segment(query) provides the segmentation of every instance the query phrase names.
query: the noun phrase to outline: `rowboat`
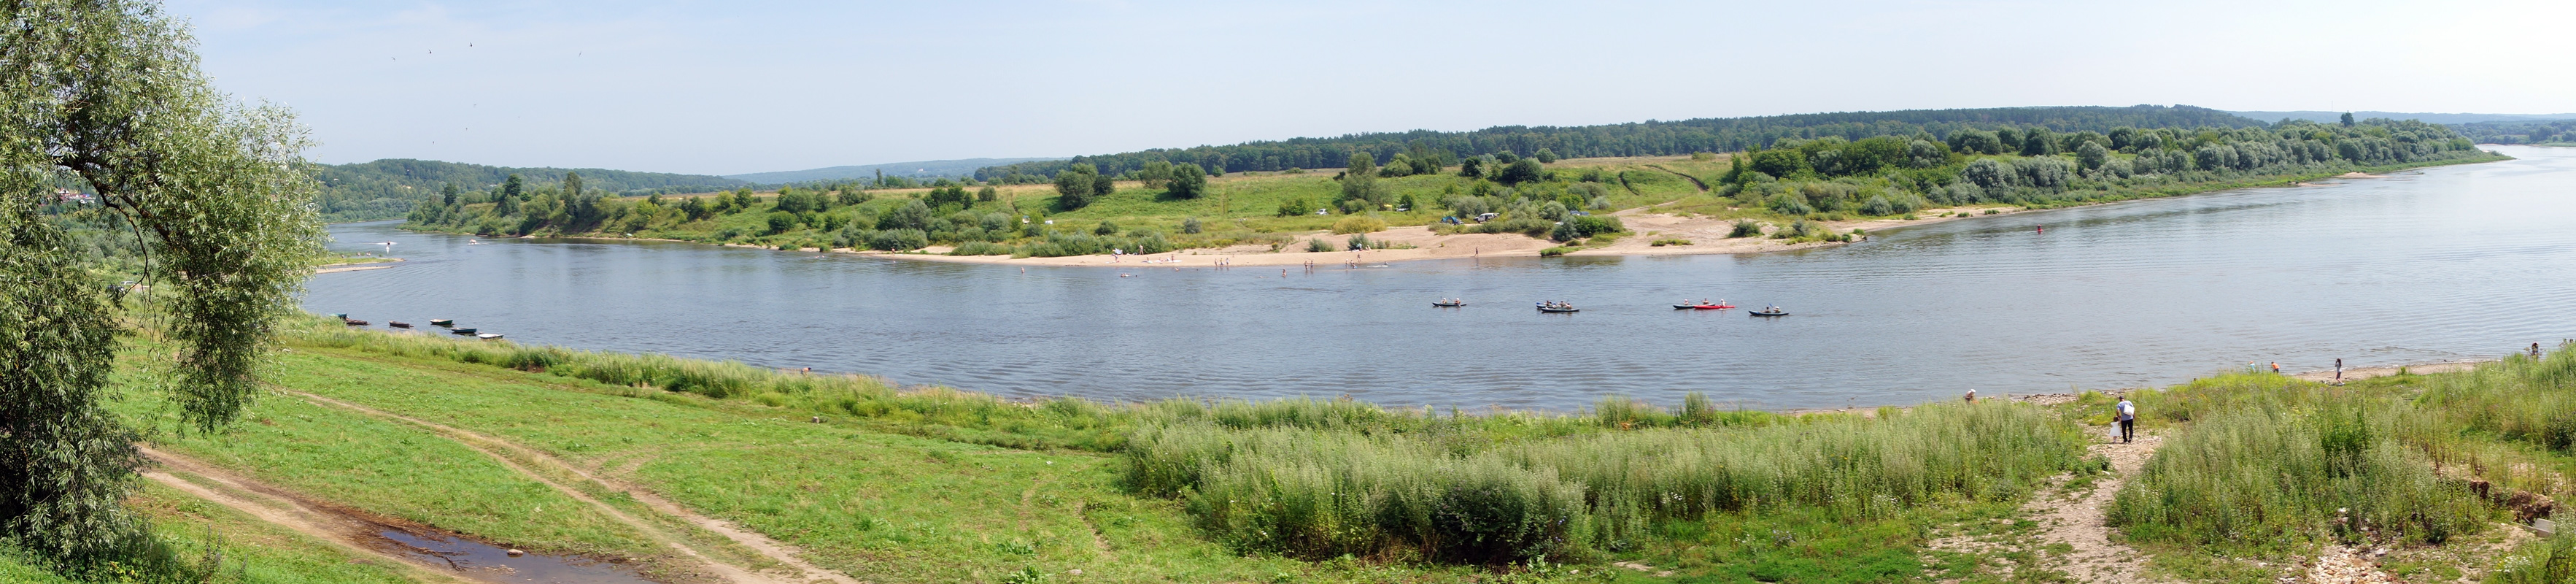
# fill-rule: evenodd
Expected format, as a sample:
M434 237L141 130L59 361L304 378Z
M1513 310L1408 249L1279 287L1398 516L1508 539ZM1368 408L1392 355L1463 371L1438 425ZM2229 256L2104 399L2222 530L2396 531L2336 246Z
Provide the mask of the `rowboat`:
M1462 302L1435 302L1431 304L1436 307L1462 307L1466 304Z
M343 320L345 325L354 326L367 326L370 324L368 321L344 318Z
M1762 311L1751 311L1746 314L1757 317L1771 317L1784 316L1788 314L1784 309L1775 308Z
M1537 308L1538 311L1544 313L1572 313L1579 312L1580 309L1568 307L1564 308L1542 307Z
M475 328L455 328L450 330L452 334L463 335L474 335L479 330Z
M446 327L452 327L454 323L453 319L433 319L428 322L433 326Z
M388 321L387 326L395 328L412 328L412 324L406 322L394 321Z
M476 335L477 338L483 340L494 340L503 338L503 334L485 333Z

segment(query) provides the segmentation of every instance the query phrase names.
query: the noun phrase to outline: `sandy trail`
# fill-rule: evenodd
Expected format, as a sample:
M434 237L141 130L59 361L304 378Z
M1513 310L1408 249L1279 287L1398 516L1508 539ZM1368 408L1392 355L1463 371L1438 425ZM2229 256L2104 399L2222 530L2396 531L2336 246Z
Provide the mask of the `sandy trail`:
M687 509L640 488L602 478L566 462L530 448L469 431L312 394L283 389L279 390L315 403L426 428L483 453L514 472L582 502L658 541L702 562L727 581L742 584L803 584L820 581L838 584L860 584L854 578L816 566L802 559L794 548L756 533ZM601 488L623 493L651 510L720 535L790 569L798 573L784 578L754 571L717 560L651 522L641 520L578 489L552 479L527 467L533 463L554 472L574 476Z
M456 574L419 567L413 559L366 546L355 545L353 541L370 533L372 527L354 522L339 513L316 507L300 498L189 458L138 445L139 451L163 468L141 473L145 478L202 499L325 542L357 555L374 557L394 565L405 566L409 574L432 581L472 584L478 582ZM222 486L213 488L172 475L173 470L194 475Z
M2024 513L2038 520L2042 527L2038 536L2042 545L2065 544L2072 548L2071 552L2050 558L2057 567L2078 583L2162 582L2146 575L2147 556L2130 546L2109 540L2111 529L2105 522L2107 508L2126 481L2141 472L2145 463L2162 444L2163 437L2141 433L2133 443L2105 442L2088 446L2090 453L2108 458L2117 474L2095 482L2090 491L2071 498L2062 493L2041 497L2024 506Z

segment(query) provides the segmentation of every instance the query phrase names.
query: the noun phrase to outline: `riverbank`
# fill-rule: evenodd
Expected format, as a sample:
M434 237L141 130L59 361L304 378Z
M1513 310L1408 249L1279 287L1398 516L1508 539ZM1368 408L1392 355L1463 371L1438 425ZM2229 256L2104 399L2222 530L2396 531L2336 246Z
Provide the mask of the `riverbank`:
M322 274L383 269L397 267L391 264L405 261L401 258L370 258L357 261L346 261L321 265L314 268L314 274Z
M267 378L279 390L255 406L239 429L221 439L176 437L156 445L279 497L440 528L530 552L602 558L671 584L845 581L1292 581L1547 582L1760 581L1804 583L1972 579L2005 566L2024 576L2088 573L2105 556L2142 574L2184 582L2245 581L2350 552L2321 530L2297 527L2256 548L2172 543L2209 528L2142 532L2100 519L2137 511L2125 484L2143 482L2189 497L2205 492L2140 453L2124 457L2104 437L2110 396L2092 392L1965 404L1948 399L1887 410L1898 415L1773 414L1610 398L1583 412L1427 413L1348 400L1138 404L1012 400L942 388L893 388L871 378L765 371L732 364L353 331L316 319L291 333ZM1497 540L1517 562L1485 564L1457 559L1455 542L1414 542L1364 507L1228 520L1312 495L1301 482L1244 482L1241 466L1308 468L1332 488L1379 492L1393 476L1438 486L1437 505L1474 505L1497 495L1547 497L1546 484L1616 503L1643 494L1618 478L1641 476L1685 496L1647 505L1569 503L1496 508L1518 524L1580 526L1549 540ZM2374 379L2335 389L2277 374L2233 374L2136 392L2145 446L2191 443L2200 424L2241 432L2224 418L2241 403L2342 404L2411 396L2423 387L2487 388L2499 395L2531 395L2535 389L2497 385L2570 360L2557 352L2545 363L2523 357L2463 372ZM2388 546L2394 558L2452 566L2469 578L2516 553L2518 527L2482 522L2485 512L2445 502L2437 519L2462 528L2447 541ZM2535 467L2534 477L2493 482L2503 493L2556 480L2557 459L2480 447L2479 438L2452 443L2441 462ZM453 571L431 562L348 550L318 531L282 550L343 559L310 568L384 572L387 565ZM1261 532L1306 532L1319 522L1368 528L1362 540L1260 538ZM1550 478L1478 483L1515 467L1469 464L1507 454L1547 469ZM1395 556L1335 555L1330 551L1364 543L1417 551ZM2334 506L2262 510L2322 523ZM2059 548L2072 533L2112 543ZM2423 472L2422 461L2362 473ZM2233 458L2186 463L2226 466L2266 462ZM1279 449L1280 440L1332 448ZM2351 564L2374 574L2401 568ZM1191 464L1192 451L1223 454Z

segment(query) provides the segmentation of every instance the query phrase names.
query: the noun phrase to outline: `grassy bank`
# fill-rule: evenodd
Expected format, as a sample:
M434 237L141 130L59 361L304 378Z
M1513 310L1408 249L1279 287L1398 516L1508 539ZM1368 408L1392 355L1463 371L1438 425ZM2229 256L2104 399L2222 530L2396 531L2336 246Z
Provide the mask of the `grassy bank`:
M1874 416L1726 411L1697 396L1670 407L1611 397L1582 412L1441 412L1334 401L1096 403L1070 399L1017 402L948 389L894 387L869 377L800 375L731 364L351 330L318 320L298 325L266 374L283 393L263 399L246 423L223 437L162 437L159 447L349 508L548 553L618 558L669 582L704 581L692 564L603 509L651 517L651 508L584 486L605 508L583 504L413 418L512 443L793 545L813 564L877 582L1184 581L1661 581L1716 582L2050 581L2052 550L2036 544L1958 550L1933 541L1972 536L2024 543L2040 528L2027 514L2079 468L2109 399L2098 395L2057 407L1997 402L1880 409ZM2558 495L2576 458L2549 447L2547 414L2522 415L2514 403L2555 403L2575 359L2563 351L2546 359L2510 359L2469 373L2381 378L2336 388L2272 375L2225 375L2131 395L2170 442L2119 494L2111 520L2167 573L2197 582L2263 578L2330 545L2389 545L2389 564L2428 578L2508 556L2467 550L2500 544L2514 508L2470 486ZM366 563L172 492L151 490L138 500L184 550L189 540L261 541L248 582L399 581L401 571ZM759 557L675 521L656 526L729 561L760 566ZM2514 554L2542 576L2559 549L2538 542ZM130 398L123 410L141 423L167 427L157 406Z

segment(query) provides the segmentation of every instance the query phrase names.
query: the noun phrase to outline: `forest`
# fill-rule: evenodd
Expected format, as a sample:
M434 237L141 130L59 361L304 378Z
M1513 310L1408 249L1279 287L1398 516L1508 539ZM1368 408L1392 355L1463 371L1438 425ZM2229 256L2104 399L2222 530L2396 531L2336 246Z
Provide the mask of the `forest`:
M334 165L314 165L310 172L323 186L316 202L325 221L338 222L400 218L412 210L414 203L433 198L446 184L469 189L495 188L511 175L558 177L577 171L587 180L591 189L639 196L657 193L705 192L750 185L745 181L717 176L638 172L601 169L517 168L412 159L386 159L369 162Z
M2544 145L2576 145L2576 119L2568 120L2479 122L2453 125L2457 130L2478 143Z
M1164 149L997 166L976 171L978 180L1030 183L1081 162L1111 175L1136 170L1151 162L1190 163L1227 172L1340 167L1354 152L1367 152L1383 164L1398 153L1430 154L1450 160L1509 152L1526 155L1545 150L1570 158L1686 155L1695 152L1729 152L1770 145L1784 140L1838 137L1847 140L1926 133L1944 135L1961 130L2036 126L2059 132L2107 132L2118 127L2148 128L2257 127L2263 122L2217 110L2188 106L2126 106L2026 107L1826 113L1730 118L1714 118L1570 127L1501 126L1466 132L1416 131L1356 134L1332 138L1307 138L1179 149Z

